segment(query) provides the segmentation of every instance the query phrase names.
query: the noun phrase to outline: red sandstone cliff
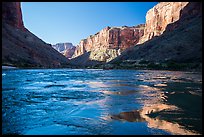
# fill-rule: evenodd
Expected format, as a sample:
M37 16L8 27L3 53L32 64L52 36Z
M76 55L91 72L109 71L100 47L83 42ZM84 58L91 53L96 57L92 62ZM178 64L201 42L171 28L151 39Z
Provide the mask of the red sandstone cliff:
M135 27L123 27L113 28L107 27L102 30L93 36L91 36L86 39L81 40L79 44L76 48L73 58L74 58L87 52L91 51L90 54L89 59L92 60L103 61L107 62L111 60L120 55L122 51L129 48L141 43L145 42L153 38L153 37L161 35L166 29L167 25L168 25L177 21L181 18L183 8L190 2L160 2L146 13L146 19L145 28L144 25L140 25ZM168 30L172 30L176 27L175 26L171 26Z
M186 23L190 21L192 19L198 17L202 17L202 4L199 2L189 2L180 12L180 16L179 20L173 23L168 24L165 31L166 32L172 31L182 25L183 25L184 21Z
M156 44L150 45L143 51L138 50L138 52L133 52L132 55L126 54L127 57L132 56L138 59L144 57L148 58L148 60L162 60L170 58L177 58L177 60L187 60L187 57L192 58L195 56L186 56L186 52L183 52L181 57L181 53L175 50L179 49L178 43L186 43L188 33L184 34L181 28L182 25L186 24L190 21L195 23L196 21L191 20L197 16L202 16L202 3L198 2L160 2L146 13L146 19L145 28L144 26L136 28L132 27L116 28L112 28L108 27L104 29L95 35L81 41L75 52L74 57L84 54L85 55L76 59L74 58L72 62L80 61L85 65L90 64L87 59L83 60L86 56L90 60L103 61L108 62L117 57L121 55L121 51L123 51L126 49L133 50L129 48L134 46L138 48L143 45L140 44L144 42L144 44L156 36L158 37L167 32L173 32L168 34L174 34L176 38L178 35L174 30L178 28L181 36L183 36L179 42L175 39L167 35L165 38L170 38L173 40L166 44L163 39L160 37ZM155 49L159 46L155 45L164 45L161 43L165 43L166 45L170 45L174 44L174 46L167 47L173 51L172 56L170 56L169 50L163 50L168 46L160 47L157 52L156 49L152 54L150 48ZM194 30L198 30L195 25L191 33L188 29L185 29L185 32L190 32L189 36L194 37ZM191 49L195 50L198 54L196 55L200 56L199 48L195 49L197 48L191 47L188 51L190 55ZM199 40L200 36L194 39ZM186 47L190 45L191 42L188 43ZM199 23L199 19L197 18L197 23ZM197 43L199 47L201 43ZM162 56L164 52L166 56ZM120 57L116 60L121 59ZM185 39L186 41L181 41ZM142 56L139 55L142 54ZM200 58L196 57L194 58Z
M191 70L202 71L202 2L190 2L184 7L180 10L179 19L173 23L167 24L165 32L162 28L161 34L157 33L158 37L153 38L145 42L125 51L119 56L110 62L114 64L116 68L145 68L161 69L186 70ZM151 37L151 33L157 30L155 27L145 26L150 28L149 33L147 33L147 28L145 28L145 38ZM163 15L162 10L158 10L161 11L156 15ZM159 7L165 3L161 3L154 7ZM179 3L173 2L176 6ZM171 13L168 17L173 17ZM158 22L152 22L153 24L157 24ZM161 24L165 24L165 22L159 22ZM173 7L168 7L171 9ZM154 20L154 18L151 19ZM149 10L152 11L154 10Z
M162 34L165 30L168 24L174 23L176 21L180 19L181 15L181 13L183 9L189 2L161 2L159 3L147 12L146 16L146 20L144 32L144 36L141 38L139 43L142 43L153 38L154 36L158 36Z
M81 40L79 44L76 48L73 58L74 58L87 52L91 51L90 58L91 60L104 61L106 62L118 56L120 53L122 51L137 44L141 36L142 38L143 34L144 25L137 25L139 26L129 27L125 27L127 26L121 27L107 27L102 30L94 35L89 36L87 39L85 39Z

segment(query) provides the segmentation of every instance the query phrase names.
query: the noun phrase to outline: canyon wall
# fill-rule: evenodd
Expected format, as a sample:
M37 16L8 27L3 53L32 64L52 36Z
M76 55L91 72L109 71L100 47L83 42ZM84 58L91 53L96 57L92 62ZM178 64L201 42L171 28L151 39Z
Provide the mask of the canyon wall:
M69 59L72 57L75 51L76 47L71 43L58 43L54 45L52 45L52 47L62 54Z
M77 61L83 62L84 65L92 63L83 58L87 57L91 60L109 62L116 58L117 62L126 58L135 60L135 59L139 60L144 59L154 61L162 61L171 60L184 61L189 62L189 60L194 60L194 58L200 60L200 51L201 47L200 40L200 32L199 30L200 26L196 27L195 23L199 23L197 24L200 25L200 18L202 18L202 3L198 2L160 2L147 12L145 26L141 25L134 27L112 27L114 28L106 27L101 31L94 35L86 39L82 40L78 46L77 46L73 57L74 57L72 62ZM198 47L192 46L192 42L187 39L191 39L191 37L199 42L195 44ZM198 54L193 56L192 51ZM76 58L84 54L84 56L77 59ZM183 38L178 39L180 34ZM159 37L158 40L154 40L154 38ZM168 43L166 39L171 39ZM185 49L189 46L189 51ZM187 51L180 52L182 49ZM171 35L175 35L174 39ZM163 36L161 36L165 33L168 33ZM148 42L153 40L155 42ZM147 43L154 43L152 45ZM198 34L195 34L197 30ZM187 45L185 48L183 45Z
M199 2L190 2L181 10L180 15L180 16L179 20L173 23L168 24L166 28L165 32L168 32L173 30L182 25L183 25L184 21L186 23L197 17L201 17L202 19L202 4Z
M167 25L165 30L162 34L147 41L139 45L125 51L119 56L108 63L114 64L113 66L117 68L121 68L126 69L124 68L151 69L164 69L171 70L169 69L175 70L202 71L202 2L189 2L180 12L179 20L176 21Z
M51 47L51 45L46 43L33 34L27 29L24 27L22 17L20 2L3 2L2 5L2 65L6 65L26 68L24 67L45 68L56 68L66 66L68 62L68 59Z
M167 25L175 22L180 19L181 15L181 13L183 9L189 2L161 2L159 3L147 12L146 16L146 20L144 32L144 36L140 39L139 43L142 43L153 38L153 37L161 35L166 29Z
M5 23L9 24L19 29L25 30L25 29L22 18L22 14L21 9L20 2L11 2L8 4L7 2L3 2L2 7L2 19L3 19Z
M90 57L90 60L94 60L106 62L118 56L123 51L126 49L135 45L139 42L140 37L142 37L144 32L144 25L142 24L137 26L131 27L125 27L127 26L119 27L107 27L103 29L99 32L94 35L89 36L87 39L85 39L81 40L78 46L77 46L74 54L73 57L74 58L83 54L87 52L91 51Z
M90 54L89 58L90 60L94 60L106 62L110 61L121 54L123 51L138 44L144 43L145 42L151 39L156 36L159 36L164 33L169 25L179 20L184 13L182 13L183 10L189 2L159 2L159 3L147 12L145 25L140 25L133 27L112 27L114 28L108 27L104 28L104 29L92 36L93 35L90 36L86 39L81 40L79 44L76 48L75 52L72 58L74 58L83 54L87 52L91 51ZM168 30L172 30L176 27L174 26L170 26L172 27L168 27Z

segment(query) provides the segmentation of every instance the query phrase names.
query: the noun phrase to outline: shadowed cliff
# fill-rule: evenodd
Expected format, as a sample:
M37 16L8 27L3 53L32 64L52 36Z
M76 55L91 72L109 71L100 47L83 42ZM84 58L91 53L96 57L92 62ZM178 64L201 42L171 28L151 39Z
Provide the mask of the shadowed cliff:
M31 67L38 68L56 68L66 66L67 62L68 64L68 59L59 53L54 49L50 46L52 45L46 43L37 37L24 27L22 17L20 2L3 2L2 5L2 65L7 65L11 66L27 68Z

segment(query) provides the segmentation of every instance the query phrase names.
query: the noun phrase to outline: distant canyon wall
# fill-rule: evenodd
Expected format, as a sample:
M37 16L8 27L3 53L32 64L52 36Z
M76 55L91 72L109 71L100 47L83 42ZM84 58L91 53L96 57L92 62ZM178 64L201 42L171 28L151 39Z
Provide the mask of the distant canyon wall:
M121 52L130 47L136 45L139 41L140 37L142 37L144 33L144 25L142 24L137 26L131 27L125 27L127 26L119 27L107 27L103 29L99 32L94 35L89 36L87 39L85 39L81 40L78 46L77 46L74 54L73 57L74 58L83 54L87 52L91 51L90 58L92 60L102 61L106 62L118 56Z
M90 51L90 54L89 59L92 60L107 62L113 59L121 54L121 52L129 48L145 42L151 39L156 36L159 36L164 33L168 25L173 23L179 20L181 17L183 13L182 12L184 8L190 2L159 2L159 3L147 12L145 25L140 25L132 27L107 27L102 30L94 35L92 37L92 35L85 39L81 40L79 44L76 48L75 52L72 58L75 58L85 53ZM173 30L174 25L173 27L172 25L170 29L169 27L169 31Z
M67 58L70 59L73 55L75 51L76 47L71 43L58 43L54 45L52 45L52 47L62 54Z

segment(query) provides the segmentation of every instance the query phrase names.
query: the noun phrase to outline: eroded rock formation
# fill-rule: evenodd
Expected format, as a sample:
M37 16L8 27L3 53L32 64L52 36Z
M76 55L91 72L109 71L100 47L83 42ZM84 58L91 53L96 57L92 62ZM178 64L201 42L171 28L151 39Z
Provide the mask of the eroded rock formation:
M120 55L124 50L134 46L145 42L151 39L156 36L160 36L162 34L166 31L168 25L168 30L171 31L173 30L178 26L174 24L170 26L169 24L172 24L177 21L180 20L181 16L186 16L186 14L198 13L196 9L192 10L193 6L192 5L190 9L188 12L182 10L186 7L189 2L160 2L146 13L146 21L145 26L143 25L139 25L135 27L112 27L114 28L107 27L102 30L96 34L80 41L79 45L77 46L74 54L73 57L74 58L83 54L87 52L91 51L90 54L89 59L91 60L95 60L99 61L108 62Z
M168 24L173 23L181 18L181 13L183 9L189 2L161 2L155 6L147 12L146 16L146 20L144 32L144 36L141 38L139 43L142 43L153 38L153 37L161 35L165 30Z
M197 17L202 17L202 4L199 2L191 2L189 3L182 9L180 13L180 17L179 20L173 23L168 24L166 28L165 32L168 32L173 30L180 26L184 23L186 23Z
M107 62L120 55L121 51L125 51L124 50L137 44L141 36L142 38L144 31L144 25L137 25L139 26L129 27L124 26L122 27L107 27L102 30L94 35L89 36L87 39L85 39L81 40L78 46L77 46L74 54L73 57L74 58L83 54L87 52L91 51L90 56L90 60L95 60L100 61Z
M111 63L116 64L117 67L130 68L136 68L141 66L156 69L160 68L178 70L191 70L202 71L202 2L190 2L182 9L180 18L176 21L167 25L165 30L162 34L157 37L151 39L139 45L125 51L119 56L110 62ZM144 32L147 34L149 33Z

